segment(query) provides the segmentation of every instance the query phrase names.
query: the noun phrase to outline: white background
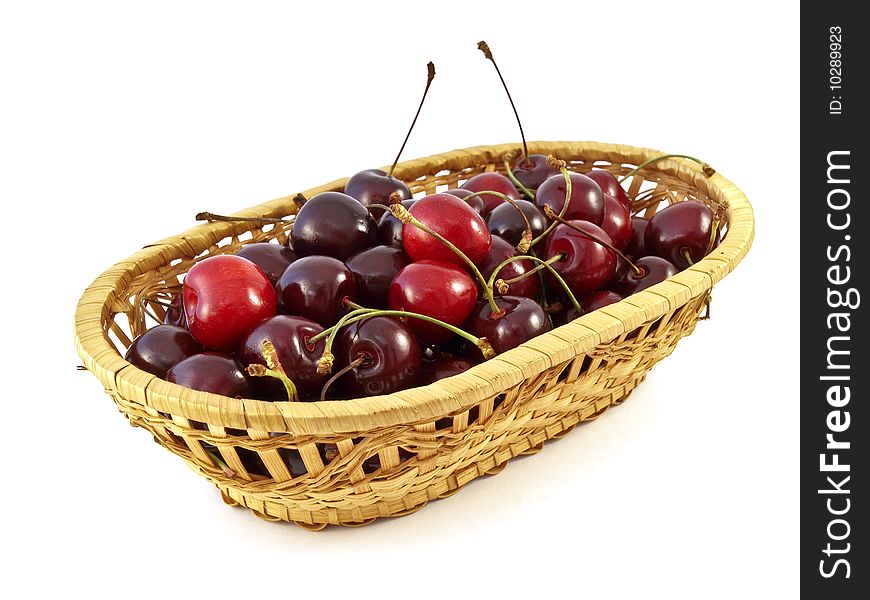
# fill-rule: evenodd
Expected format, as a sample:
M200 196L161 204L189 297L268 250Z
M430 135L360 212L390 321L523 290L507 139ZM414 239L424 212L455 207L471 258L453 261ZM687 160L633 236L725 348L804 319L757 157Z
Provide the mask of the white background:
M4 3L0 9L0 189L4 230L2 490L2 586L22 598L84 590L92 596L171 597L181 595L271 597L548 597L788 598L797 596L798 510L798 437L799 13L791 2L501 2L222 3ZM530 458L513 461L500 476L476 481L452 499L436 502L411 517L314 534L223 506L215 489L122 418L92 375L76 371L71 318L79 294L101 271L144 245L187 228L198 210L228 212L392 161L416 106L430 58L439 71L405 159L478 144L518 141L513 117L494 72L475 47L480 38L488 40L510 85L530 139L599 140L700 155L743 189L757 210L757 241L744 263L715 289L712 321L702 323L623 405Z

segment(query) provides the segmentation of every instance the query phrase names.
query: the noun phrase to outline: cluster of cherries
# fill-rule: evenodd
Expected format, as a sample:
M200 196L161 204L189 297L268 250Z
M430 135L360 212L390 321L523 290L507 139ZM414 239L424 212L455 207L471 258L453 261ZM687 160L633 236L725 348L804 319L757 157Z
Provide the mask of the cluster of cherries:
M584 314L657 284L703 258L719 242L718 224L710 208L694 199L673 204L648 219L632 215L633 202L619 180L608 171L572 172L557 158L527 153L523 142L524 153L504 158L504 174L495 171L476 174L457 188L415 199L406 183L381 170L364 170L349 179L343 192L325 192L308 199L297 213L287 243L253 243L234 254L209 257L194 265L184 278L181 293L172 300L163 323L135 338L126 355L127 361L159 377L190 388L229 396L273 400L325 400L388 394L457 374ZM427 91L435 72L430 63Z

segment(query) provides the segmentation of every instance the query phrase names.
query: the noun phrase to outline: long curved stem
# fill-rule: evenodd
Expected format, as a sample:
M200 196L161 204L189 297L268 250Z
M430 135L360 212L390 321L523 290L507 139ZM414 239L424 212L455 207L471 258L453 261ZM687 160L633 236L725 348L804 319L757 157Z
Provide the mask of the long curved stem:
M427 81L423 95L410 127L399 151L388 173L388 177L392 178L394 170L404 149L416 123L421 111L430 87L435 75L435 70L434 63L430 61L427 65Z
M565 200L559 214L560 219L566 214L570 203L572 192L572 182L565 161L554 159L551 155L548 159L548 163L555 167L558 167L565 180L566 188ZM554 221L537 237L530 242L530 248L535 246L539 242L545 238L555 227L558 224Z
M521 122L516 108L504 79L496 62L488 45L485 41L480 41L478 44L478 49L481 50L486 58L491 61L504 88L516 118L521 136L524 156L528 158L528 149Z
M662 160L674 158L682 158L690 160L700 165L705 175L709 177L713 175L716 171L710 165L703 161L692 156L681 154L667 154L656 157L646 160L624 175L619 179L619 183L621 183L631 176L644 168Z
M366 357L360 356L332 376L326 381L321 390L320 401L326 401L326 395L330 386L338 379L364 362Z
M510 257L498 265L494 270L490 278L491 285L497 285L497 281L505 281L496 279L497 274L507 265L518 260L529 260L539 265L535 270L527 272L523 276L529 275L536 270L541 269L547 269L562 286L572 304L577 310L582 312L581 305L574 295L567 283L559 273L552 267L551 262L556 262L565 257L560 254L545 261L537 257L527 255Z

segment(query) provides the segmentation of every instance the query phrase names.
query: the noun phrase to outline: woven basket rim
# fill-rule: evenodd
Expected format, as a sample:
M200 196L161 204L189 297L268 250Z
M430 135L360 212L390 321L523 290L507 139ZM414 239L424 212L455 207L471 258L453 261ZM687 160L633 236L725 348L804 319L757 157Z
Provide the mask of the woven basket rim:
M341 401L313 402L275 402L233 398L192 390L162 380L127 363L109 342L100 322L117 294L135 277L170 261L178 250L195 257L194 249L212 245L222 238L245 231L244 224L215 222L197 225L180 234L151 244L105 271L85 290L76 308L74 327L76 348L86 367L100 379L106 389L151 409L225 427L300 434L348 433L427 421L464 410L523 381L670 312L706 292L735 268L749 250L754 236L754 215L749 201L735 185L717 172L708 178L696 163L682 159L667 159L650 166L647 171L660 171L693 185L725 205L730 229L722 242L711 255L664 282L562 326L460 374L431 384L386 395ZM455 171L500 161L501 156L518 148L516 143L465 148L397 164L395 175L406 181L445 170ZM593 142L530 142L530 152L549 153L568 160L605 161L616 164L637 164L665 153L651 149ZM283 216L293 201L293 196L286 196L236 212L235 216ZM302 192L305 197L344 186L345 178Z

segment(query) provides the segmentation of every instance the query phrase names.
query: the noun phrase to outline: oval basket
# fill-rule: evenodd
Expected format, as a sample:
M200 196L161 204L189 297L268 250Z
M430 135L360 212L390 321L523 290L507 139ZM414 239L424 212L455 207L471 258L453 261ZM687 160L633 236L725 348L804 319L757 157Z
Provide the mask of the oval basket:
M211 255L236 252L243 244L286 238L292 223L269 225L241 222L204 224L148 246L104 272L83 293L75 313L75 343L86 368L97 377L131 424L149 430L157 441L218 487L226 504L245 506L264 519L290 521L314 530L330 524L361 525L382 517L405 515L454 492L473 479L500 471L511 458L539 450L546 440L559 437L625 399L655 364L670 354L682 336L691 334L709 302L711 288L735 267L750 248L754 232L753 210L739 189L719 174L706 175L696 163L680 159L665 159L631 177L629 192L635 200L635 211L650 217L661 204L697 199L712 207L725 233L722 243L706 258L668 280L613 305L584 316L456 376L425 386L377 397L327 402L270 402L232 398L195 391L163 381L129 364L122 357L131 340L164 315L158 300L179 289L182 276L195 262ZM503 154L517 150L515 144L467 148L399 164L394 172L418 194L445 190L482 171L501 170ZM529 144L531 151L565 159L572 170L606 169L618 175L662 153L644 148L588 142L540 142ZM284 217L295 214L301 201L321 192L344 189L344 178L290 197L280 198L235 214L244 217Z

